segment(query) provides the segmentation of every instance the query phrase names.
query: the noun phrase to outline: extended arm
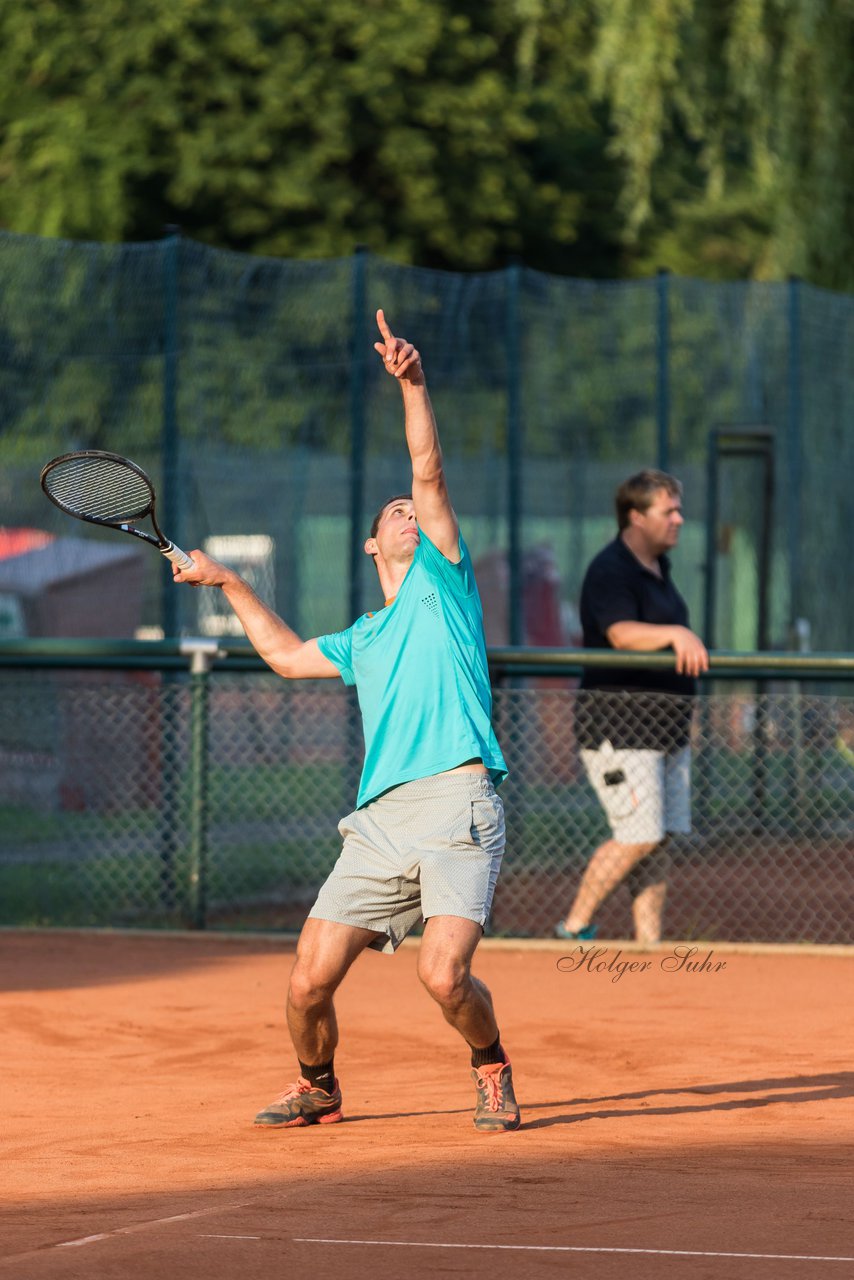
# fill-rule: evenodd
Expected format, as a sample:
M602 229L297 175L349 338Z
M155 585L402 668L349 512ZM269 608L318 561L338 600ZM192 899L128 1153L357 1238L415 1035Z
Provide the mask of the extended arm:
M419 353L412 344L393 336L381 309L376 318L384 341L375 343L375 349L383 358L385 370L398 381L403 396L406 438L412 465L412 494L418 524L443 555L455 564L460 560L458 523L449 499L437 426L426 384Z
M615 649L628 651L651 652L672 648L676 656L676 669L679 674L697 676L708 670L709 664L707 651L701 640L687 626L654 624L635 621L619 621L608 627L605 634L609 642Z
M173 565L173 575L176 582L199 586L211 586L220 588L240 621L248 638L262 659L278 674L287 678L321 678L339 676L338 669L321 652L315 638L304 642L266 605L237 573L195 549L192 553L193 570L182 571Z

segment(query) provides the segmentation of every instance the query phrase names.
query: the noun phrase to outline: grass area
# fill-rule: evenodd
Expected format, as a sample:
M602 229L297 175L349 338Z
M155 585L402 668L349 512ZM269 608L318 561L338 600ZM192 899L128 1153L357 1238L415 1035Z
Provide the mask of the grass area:
M177 851L170 869L158 854L109 855L78 860L47 860L0 865L0 923L8 925L64 925L93 926L148 924L171 926L183 924L190 916L190 869L187 848ZM331 867L340 849L335 830L327 838L235 844L213 849L209 857L205 882L207 901L235 904L267 895L280 898L317 887Z
M137 835L150 835L157 831L160 820L158 809L129 809L108 813L89 811L60 811L38 810L23 806L0 806L0 829L3 833L3 843L10 850L17 851L31 846L61 844L70 848L85 847L95 841L115 838L117 832L131 832Z
M158 902L159 860L103 858L89 862L47 861L0 866L0 921L7 925L42 926L101 926L132 923L157 916L159 924L174 925L180 923L180 911Z
M334 829L329 837L319 837L295 841L247 844L220 849L209 859L207 883L209 899L219 901L254 896L267 892L285 893L296 890L317 888L328 873L340 852L340 841Z
M346 812L350 798L343 764L325 763L306 765L250 765L233 767L213 766L208 778L208 812L210 821L275 820L286 816L289 821ZM166 819L162 798L150 807L115 810L46 810L23 805L0 805L0 830L4 847L12 851L22 846L59 843L78 849L92 842L115 843L117 839L156 834ZM173 824L176 830L186 821L192 799L190 781L184 776L173 797L175 812Z
M285 813L289 820L322 816L331 812L346 812L357 780L354 776L348 788L344 765L332 762L306 765L254 764L246 766L214 766L210 771L208 788L211 820L233 820L241 818L280 818ZM185 800L190 798L185 788Z

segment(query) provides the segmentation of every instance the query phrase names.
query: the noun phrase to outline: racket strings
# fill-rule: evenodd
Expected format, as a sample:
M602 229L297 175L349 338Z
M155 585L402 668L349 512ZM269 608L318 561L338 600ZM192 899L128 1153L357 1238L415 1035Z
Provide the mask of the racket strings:
M111 459L89 457L70 459L53 468L45 478L45 486L55 501L70 513L94 519L115 522L131 521L147 514L151 506L152 492L148 482L133 469Z

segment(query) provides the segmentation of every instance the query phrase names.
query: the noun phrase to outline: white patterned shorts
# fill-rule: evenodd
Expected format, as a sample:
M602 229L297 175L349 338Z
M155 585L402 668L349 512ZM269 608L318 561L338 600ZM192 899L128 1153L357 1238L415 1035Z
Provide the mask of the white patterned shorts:
M689 745L670 753L651 750L617 749L606 739L598 750L582 749L580 755L589 779L605 812L615 841L624 844L659 843L669 833L691 833L691 786L690 782L691 754Z
M470 919L484 926L488 918L505 845L504 809L488 774L439 774L400 785L342 819L338 828L344 842L341 854L321 890L309 916L371 930L381 934L369 946L391 954L413 927L432 916L449 915Z

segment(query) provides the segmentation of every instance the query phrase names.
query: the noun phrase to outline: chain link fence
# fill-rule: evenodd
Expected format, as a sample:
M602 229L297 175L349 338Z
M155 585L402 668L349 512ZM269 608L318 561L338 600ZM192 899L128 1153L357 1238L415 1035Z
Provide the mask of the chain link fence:
M334 681L291 684L261 673L218 671L201 681L176 671L0 671L0 922L7 925L154 926L297 929L339 852L338 821L354 804L362 751L360 716L352 693ZM667 938L725 941L848 943L854 941L854 699L791 684L769 693L741 684L696 698L692 724L693 832L674 840L664 931ZM578 693L568 679L542 677L495 690L495 724L511 773L502 790L507 818L508 848L495 899L490 932L506 936L549 936L566 911L592 852L609 834L604 814L581 766L575 732ZM601 937L632 937L630 892L622 885L596 915Z

